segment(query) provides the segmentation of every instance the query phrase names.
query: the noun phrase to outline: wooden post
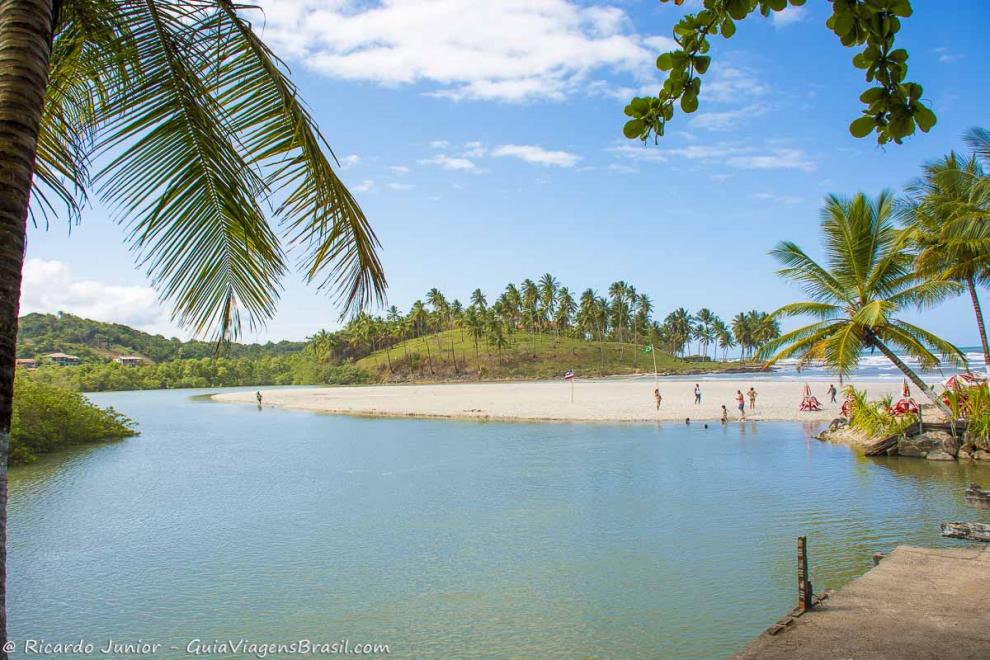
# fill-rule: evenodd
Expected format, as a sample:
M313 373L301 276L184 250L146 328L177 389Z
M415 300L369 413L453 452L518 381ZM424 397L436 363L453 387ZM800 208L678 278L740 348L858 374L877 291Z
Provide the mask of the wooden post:
M798 610L803 613L812 608L812 585L808 578L807 540L805 536L800 536L797 540L798 578Z

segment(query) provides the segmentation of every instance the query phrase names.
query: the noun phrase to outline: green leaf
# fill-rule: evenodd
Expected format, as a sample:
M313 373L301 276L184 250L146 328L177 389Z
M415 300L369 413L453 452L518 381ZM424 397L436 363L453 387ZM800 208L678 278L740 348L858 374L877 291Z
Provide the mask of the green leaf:
M645 122L640 119L634 119L625 123L623 130L625 137L629 139L634 139L641 136L645 127Z
M876 125L874 117L870 116L863 116L853 121L850 125L849 130L852 135L857 138L862 138L868 135L873 130Z
M923 132L928 132L936 123L937 119L934 113L927 107L917 102L914 107L914 117L918 127Z
M686 91L681 98L681 102L680 103L682 111L686 113L692 113L698 109L698 96L692 91Z
M710 56L697 56L693 58L694 67L696 71L700 74L704 74L708 70L711 60Z
M664 71L668 71L672 69L674 65L673 62L673 53L667 52L660 55L657 59L656 65L658 69Z
M735 34L736 30L735 23L730 18L726 18L721 25L721 33L724 38L731 38Z

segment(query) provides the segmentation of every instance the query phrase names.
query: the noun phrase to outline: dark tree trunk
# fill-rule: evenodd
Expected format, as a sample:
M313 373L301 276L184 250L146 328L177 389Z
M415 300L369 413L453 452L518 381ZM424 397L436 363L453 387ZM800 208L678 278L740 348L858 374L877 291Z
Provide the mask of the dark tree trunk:
M428 360L431 377L435 375L432 362L432 357L428 340L424 340L424 343L427 349L428 355Z
M944 403L913 370L897 357L895 353L888 348L883 342L878 339L874 339L873 342L879 350L913 382L935 405L950 421L954 418L951 411Z
M974 277L969 277L967 282L978 326L979 333L985 361L985 368L988 374L990 374L990 346L988 343L987 335L980 303L978 297Z
M6 588L7 467L11 422L18 314L29 200L37 149L37 141L46 91L53 18L52 0L1 0L0 5L0 658L7 658L8 652L1 650L7 641Z

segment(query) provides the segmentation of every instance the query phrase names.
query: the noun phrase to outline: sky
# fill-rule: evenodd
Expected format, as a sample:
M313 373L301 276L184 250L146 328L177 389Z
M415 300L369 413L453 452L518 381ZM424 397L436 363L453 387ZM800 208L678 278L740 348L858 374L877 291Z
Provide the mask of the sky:
M954 149L965 150L961 135L972 126L989 126L990 86L984 69L990 50L985 38L990 19L984 0L914 0L915 15L904 21L897 43L910 51L908 78L923 85L924 97L939 117L934 129L895 147L850 137L847 126L862 110L857 96L868 86L835 36L824 25L831 5L815 0L768 19L755 15L742 22L732 40L713 38L713 64L703 79L700 108L694 115L677 114L658 147L622 137L623 107L631 96L654 94L662 78L655 66L656 54L669 48L671 28L681 15L701 5L626 1L604 3L563 0L261 0L255 26L286 64L341 163L341 176L355 194L382 243L381 256L389 283L388 301L404 312L432 286L463 302L479 286L493 298L510 283L551 273L577 294L590 287L604 294L612 281L625 280L652 297L659 319L675 308L710 308L725 319L750 308L768 310L802 298L799 289L778 279L769 251L780 240L794 240L815 257L821 254L817 229L824 195L902 191L926 163ZM124 243L124 232L99 205L85 210L80 224L30 228L21 313L62 311L185 338L190 334L174 324ZM340 327L334 300L290 274L275 319L243 340L303 339L319 330ZM969 300L960 297L936 309L907 316L962 346L978 343Z

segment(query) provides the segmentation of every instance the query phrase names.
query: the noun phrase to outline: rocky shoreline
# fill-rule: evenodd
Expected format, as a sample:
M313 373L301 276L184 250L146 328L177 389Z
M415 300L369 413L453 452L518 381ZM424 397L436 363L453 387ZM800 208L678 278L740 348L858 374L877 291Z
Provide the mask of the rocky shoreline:
M861 448L867 456L901 456L923 458L932 461L990 461L990 440L968 433L964 423L957 423L954 429L947 424L916 424L895 435L881 439L871 438L848 427L848 423L844 418L833 420L828 429L819 435L819 439L846 444Z

